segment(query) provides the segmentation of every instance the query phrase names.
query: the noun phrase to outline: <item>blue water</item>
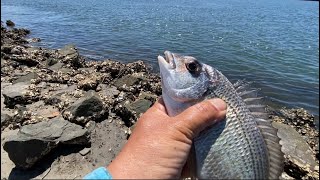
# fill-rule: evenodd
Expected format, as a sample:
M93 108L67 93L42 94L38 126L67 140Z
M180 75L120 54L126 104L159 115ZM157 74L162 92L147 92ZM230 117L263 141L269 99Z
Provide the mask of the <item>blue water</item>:
M20 27L29 28L32 32L31 36L42 38L41 44L47 47L58 48L70 43L76 44L82 54L94 59L112 58L125 62L141 59L153 65L157 72L157 55L162 54L165 49L194 56L200 60L220 70L232 81L243 79L254 82L253 86L261 88L262 95L267 97L267 104L277 108L282 106L293 107L302 107L319 116L319 2L292 0L227 0L134 0L73 0L52 0L48 1L38 0L1 0L1 20L11 19Z

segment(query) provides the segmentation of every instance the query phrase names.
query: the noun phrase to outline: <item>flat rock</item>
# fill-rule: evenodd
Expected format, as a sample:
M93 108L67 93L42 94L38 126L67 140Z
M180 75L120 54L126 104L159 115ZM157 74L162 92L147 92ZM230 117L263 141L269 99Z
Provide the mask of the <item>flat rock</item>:
M13 85L14 84L21 82L30 82L32 78L33 79L35 79L39 76L37 75L39 74L33 72L29 73L26 75L22 76L17 79L13 81Z
M65 64L60 62L57 63L53 64L55 65L51 65L50 67L47 68L53 71L57 71L61 69Z
M2 93L5 99L4 100L4 104L10 107L14 106L15 104L24 103L25 103L25 95L27 94L28 88L30 84L31 83L25 82L21 82L11 85L5 87Z
M55 118L49 121L45 121L34 124L27 125L22 127L17 134L12 136L7 139L3 146L4 150L8 152L9 158L14 162L17 167L24 168L29 168L33 165L44 156L47 154L60 143L67 144L89 144L89 136L87 131L80 126L69 122L60 118Z

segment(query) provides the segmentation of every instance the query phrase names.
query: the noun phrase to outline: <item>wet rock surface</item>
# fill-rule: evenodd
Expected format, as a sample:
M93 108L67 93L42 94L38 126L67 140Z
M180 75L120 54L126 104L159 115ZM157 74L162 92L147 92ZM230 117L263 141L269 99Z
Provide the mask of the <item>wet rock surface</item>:
M32 47L29 42L39 41L39 38L27 39L30 31L26 29L18 29L8 24L1 23L1 132L2 136L1 145L1 178L17 179L44 178L81 178L95 168L107 165L118 153L126 142L132 131L138 118L156 101L161 94L161 84L159 75L150 72L149 68L142 60L126 64L113 60L91 61L80 55L75 45L67 45L58 49L50 49L39 47ZM311 179L319 177L318 172L314 169L319 165L318 156L318 132L313 125L314 117L302 109L285 109L272 116L273 121L279 123L279 133L286 137L283 145L286 156L284 178ZM293 152L292 147L296 143L299 147L300 152Z

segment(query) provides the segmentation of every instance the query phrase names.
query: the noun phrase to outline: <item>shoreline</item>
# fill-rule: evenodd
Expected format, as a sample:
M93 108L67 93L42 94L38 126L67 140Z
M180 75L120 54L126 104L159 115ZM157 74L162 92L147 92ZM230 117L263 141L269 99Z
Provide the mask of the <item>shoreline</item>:
M135 123L139 116L153 104L161 94L161 81L159 75L150 71L149 67L142 61L137 61L125 64L114 60L89 60L85 57L81 56L74 45L68 45L60 49L50 49L39 47L32 47L26 39L31 30L15 29L12 21L5 26L1 22L1 130L2 138L1 142L3 149L1 159L5 167L1 167L1 178L17 177L32 178L74 178L73 174L81 177L95 168L110 162L120 150L132 131ZM315 117L303 109L284 109L273 111L271 117L284 133L294 133L296 138L300 138L298 143L310 152L305 152L304 156L293 154L286 154L285 170L284 177L305 178L319 178L319 173L314 166L319 166L319 159L317 142L318 132L315 128L314 123ZM35 153L31 155L27 153L20 155L16 148L28 148ZM46 174L49 168L55 173ZM60 169L70 170L71 173L64 172ZM40 39L34 38L30 41L39 41ZM74 149L66 154L66 149ZM304 158L308 159L307 162L300 161ZM59 135L51 135L58 131ZM67 157L66 161L60 158ZM73 166L67 166L68 162ZM17 165L21 168L13 168Z

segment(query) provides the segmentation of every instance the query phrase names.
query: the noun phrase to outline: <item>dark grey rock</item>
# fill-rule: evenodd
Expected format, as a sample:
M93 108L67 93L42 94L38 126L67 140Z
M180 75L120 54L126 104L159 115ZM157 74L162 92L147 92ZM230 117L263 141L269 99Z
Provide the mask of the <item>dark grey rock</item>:
M58 59L50 58L49 57L46 61L46 66L49 67L54 65L58 63L60 61Z
M130 111L134 111L136 114L138 116L143 113L149 109L152 104L153 103L149 100L145 99L137 99L137 100L131 103L126 105L126 106Z
M21 82L30 82L32 78L33 79L35 79L39 76L37 75L39 74L33 72L29 73L26 75L20 77L12 82L14 84Z
M15 26L15 23L13 21L9 20L7 20L6 23L7 26L11 27Z
M83 62L82 62L78 52L75 46L73 45L66 45L66 46L58 51L59 55L63 58L63 62L66 63L70 64L77 67L81 67Z
M80 126L69 122L60 118L54 118L53 120L40 122L36 124L32 124L24 126L20 129L17 135L9 137L3 146L5 151L7 151L10 158L15 164L17 167L24 168L28 168L32 167L35 163L48 153L60 143L67 144L78 144L83 145L89 143L89 135L86 129L84 129Z
M10 123L11 119L11 117L9 115L2 112L1 113L1 130L5 129L3 128L5 127Z
M139 78L134 76L130 74L128 75L127 75L115 80L113 84L120 90L127 90L127 88L137 83L138 83L139 79Z
M95 120L101 118L101 116L105 113L103 103L99 96L93 91L91 90L86 93L85 97L80 98L80 99L73 103L70 107L66 109L63 114L65 118L76 122L81 124L85 124L87 122L91 119Z
M37 59L32 58L28 56L13 56L12 55L11 60L18 62L23 65L32 66L30 67L38 65L39 63L37 60Z
M11 160L17 167L25 169L32 167L37 161L47 154L55 147L56 147L56 143L54 142L50 142L37 139L21 138L23 137L21 137L16 136L4 143L4 147L3 145L4 150L8 152L9 157Z
M14 46L8 45L2 45L1 48L1 52L8 54L10 54L11 50L13 47Z

